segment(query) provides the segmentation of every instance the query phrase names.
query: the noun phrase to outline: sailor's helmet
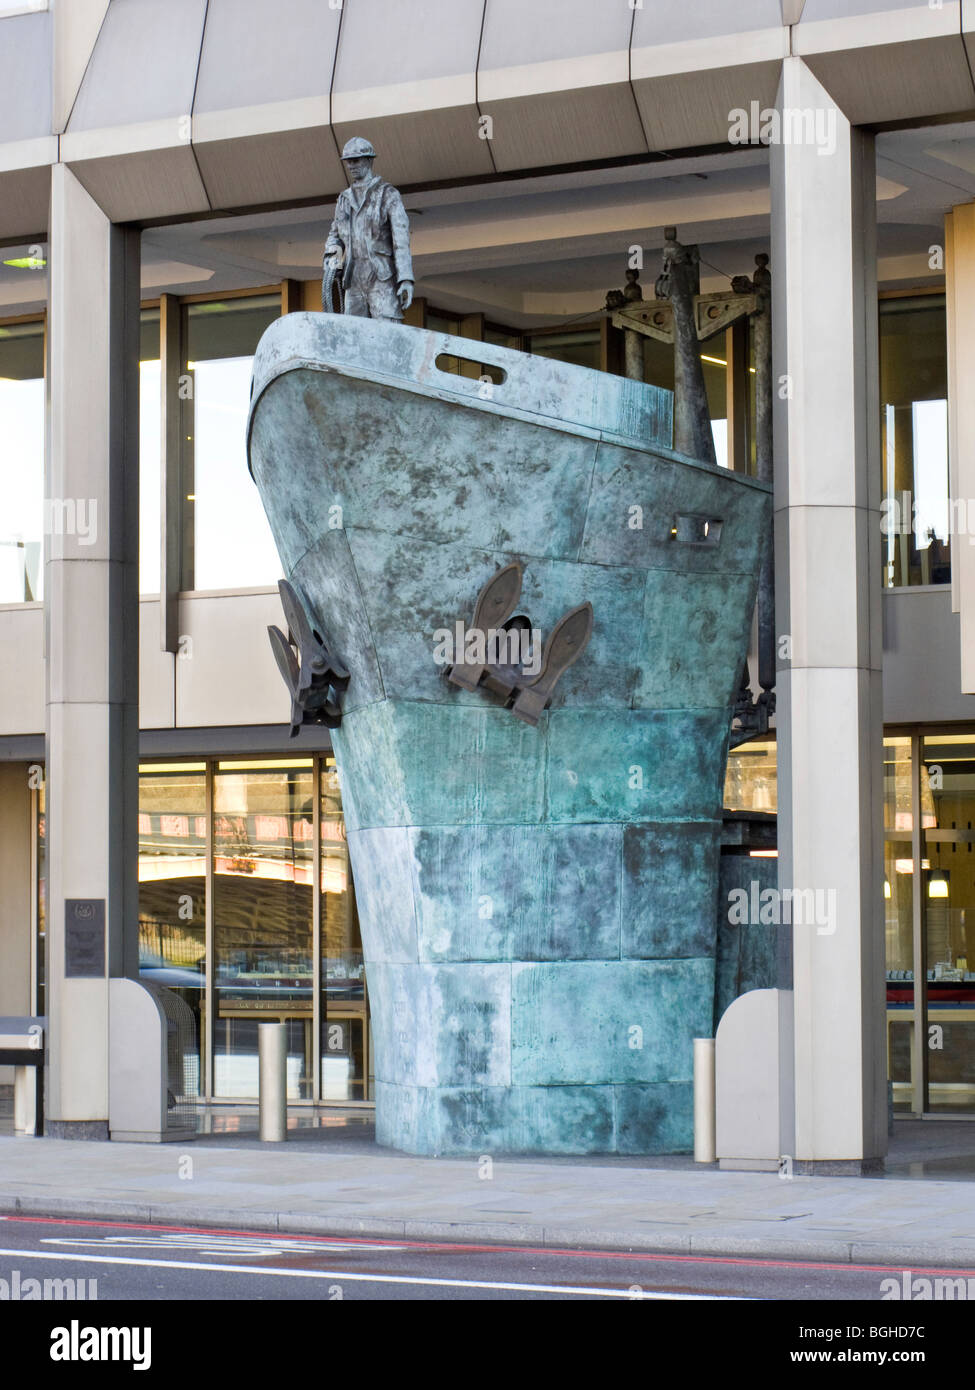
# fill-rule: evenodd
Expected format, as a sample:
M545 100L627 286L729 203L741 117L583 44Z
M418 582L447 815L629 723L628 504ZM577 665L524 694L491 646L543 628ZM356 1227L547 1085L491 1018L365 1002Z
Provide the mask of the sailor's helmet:
M376 152L371 143L363 137L353 137L346 142L342 152L341 159L345 161L362 158L376 158Z

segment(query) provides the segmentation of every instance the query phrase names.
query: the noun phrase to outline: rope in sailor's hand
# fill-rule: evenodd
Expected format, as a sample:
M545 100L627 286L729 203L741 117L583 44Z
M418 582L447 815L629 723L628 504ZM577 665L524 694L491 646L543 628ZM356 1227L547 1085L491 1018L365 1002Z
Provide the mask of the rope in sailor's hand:
M323 262L322 301L322 311L326 313L337 313L342 314L344 310L343 292L341 280L338 276L338 267L334 259L327 256ZM338 308L334 308L334 297L337 297Z

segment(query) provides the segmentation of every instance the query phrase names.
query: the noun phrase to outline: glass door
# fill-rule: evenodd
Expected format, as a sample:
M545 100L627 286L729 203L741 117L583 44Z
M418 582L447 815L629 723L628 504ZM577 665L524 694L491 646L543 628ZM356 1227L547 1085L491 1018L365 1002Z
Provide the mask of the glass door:
M912 773L912 737L905 735L884 739L884 890L887 1002L888 1076L892 1079L895 1110L911 1111L914 1106L912 1063L915 1018L913 926L913 887L914 883Z
M139 978L170 989L182 999L192 1013L197 1043L194 1056L184 1062L184 1096L202 1096L205 1083L207 970L206 943L207 860L208 848L205 763L176 762L141 765L139 815Z
M352 882L338 775L334 757L328 755L322 761L320 783L321 991L321 1096L327 1102L372 1100L368 1005L361 938Z
M270 760L220 760L214 775L213 952L213 1092L215 1096L258 1099L258 1023L284 1021L288 1031L287 1083L289 1100L313 1099L313 923L314 919L313 759L297 759L291 764Z
M975 1110L975 855L973 851L975 815L975 734L923 735L919 768L923 842L921 887L927 1003L925 1037L928 1077L927 1111L949 1115Z
M885 812L885 909L888 1060L896 1110L917 1115L975 1113L975 934L975 864L975 732L915 732L886 737L884 772Z

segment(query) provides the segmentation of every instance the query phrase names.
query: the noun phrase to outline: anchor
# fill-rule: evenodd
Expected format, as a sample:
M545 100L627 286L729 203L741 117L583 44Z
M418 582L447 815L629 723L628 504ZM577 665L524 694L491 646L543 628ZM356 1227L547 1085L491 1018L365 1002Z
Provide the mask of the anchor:
M526 673L522 663L460 660L446 669L448 681L467 690L482 688L502 697L506 707L519 719L534 726L551 702L557 682L568 668L583 654L593 631L593 611L591 603L586 602L564 613L552 630L545 644L538 673ZM524 567L516 561L496 571L477 596L470 632L482 635L487 658L491 634L500 635L532 627L526 618L511 618L521 594Z
M304 604L295 589L285 580L280 580L278 587L288 627L287 636L276 626L268 626L269 638L278 667L291 695L292 705L290 737L295 738L303 724L321 723L328 728L338 728L342 722L339 696L348 686L350 673L329 651L327 644L310 620Z

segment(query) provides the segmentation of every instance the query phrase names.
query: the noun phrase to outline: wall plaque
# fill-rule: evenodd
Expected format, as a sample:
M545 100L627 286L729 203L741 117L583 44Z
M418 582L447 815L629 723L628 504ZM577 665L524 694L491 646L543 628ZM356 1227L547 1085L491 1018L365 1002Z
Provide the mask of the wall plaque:
M105 973L105 935L106 907L104 899L65 899L65 978L85 978L102 977Z

